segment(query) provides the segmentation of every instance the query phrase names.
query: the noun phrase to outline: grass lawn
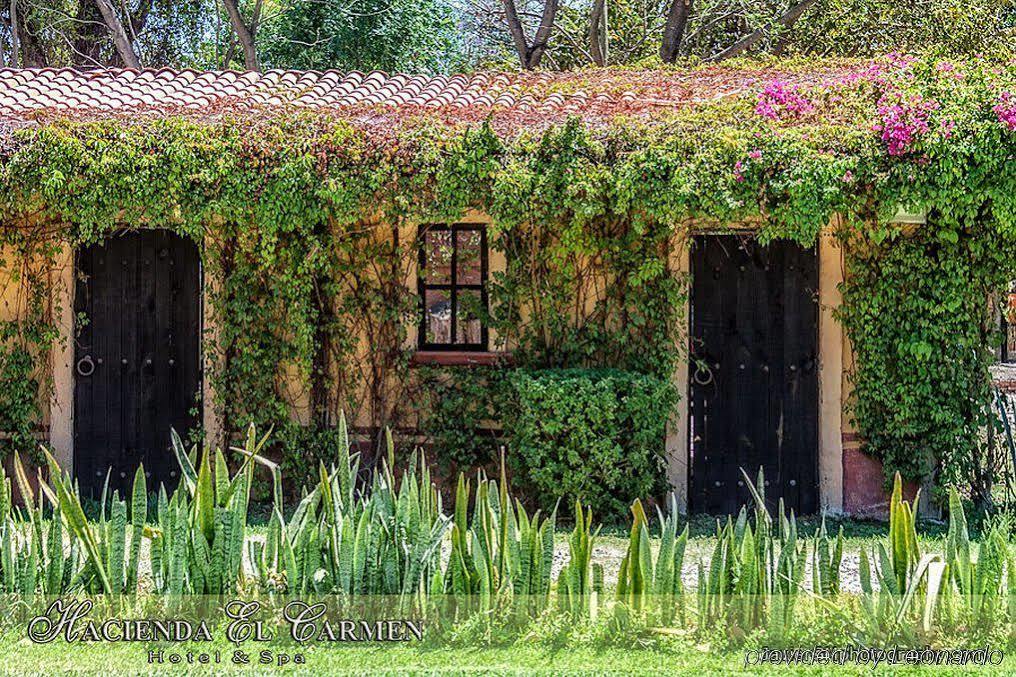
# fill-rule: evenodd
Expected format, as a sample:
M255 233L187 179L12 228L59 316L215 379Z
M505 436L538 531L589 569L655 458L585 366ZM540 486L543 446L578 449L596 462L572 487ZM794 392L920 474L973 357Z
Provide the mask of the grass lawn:
M648 648L553 648L526 644L524 640L510 647L484 648L440 648L406 645L370 645L314 646L300 651L307 663L300 665L259 664L259 653L264 647L242 648L251 663L233 663L235 647L224 643L205 644L193 651L209 653L213 661L218 650L222 663L187 663L186 649L173 648L182 657L179 664L148 665L148 647L138 644L79 645L70 649L64 644L36 645L6 637L0 641L1 669L5 674L54 674L69 672L84 674L200 674L254 672L261 674L466 674L693 674L698 675L775 674L839 675L848 674L971 674L987 669L978 666L925 668L905 666L895 668L863 666L746 666L744 650L717 652L679 640L662 641ZM1000 674L1016 672L1016 660L1007 657L1002 665L986 668Z

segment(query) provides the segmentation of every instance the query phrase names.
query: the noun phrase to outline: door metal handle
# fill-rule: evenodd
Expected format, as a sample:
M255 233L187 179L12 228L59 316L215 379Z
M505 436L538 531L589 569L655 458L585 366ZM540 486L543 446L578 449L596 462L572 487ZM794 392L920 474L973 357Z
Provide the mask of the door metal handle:
M94 373L95 369L95 364L90 355L87 355L76 363L76 370L79 376L88 377Z

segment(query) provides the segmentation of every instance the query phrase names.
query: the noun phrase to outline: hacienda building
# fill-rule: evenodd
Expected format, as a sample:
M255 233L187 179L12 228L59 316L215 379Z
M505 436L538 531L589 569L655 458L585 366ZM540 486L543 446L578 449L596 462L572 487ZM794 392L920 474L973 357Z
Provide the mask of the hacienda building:
M834 218L812 248L781 240L760 244L755 236L760 221L702 225L672 248L667 264L686 281L683 340L688 349L671 376L680 398L666 432L667 477L682 506L693 511L726 513L750 498L738 468L765 468L770 489L799 514L820 512L859 514L878 510L884 499L881 463L865 454L848 412L853 351L837 316L846 266ZM223 435L209 371L215 358L202 347L221 325L205 296L222 282L202 261L199 243L152 223L122 223L113 237L75 247L63 244L50 271L59 336L51 351L52 388L47 389L37 436L86 487L97 486L107 466L127 481L141 458L153 480L171 482L176 473L164 430L201 427L213 441ZM651 97L612 80L612 86L584 91L570 75L492 74L444 77L349 73L272 71L260 73L130 70L0 70L0 149L11 135L56 118L131 122L136 118L255 109L294 111L404 110L406 115L460 116L480 124L491 113L595 120L603 110L654 114L760 87L757 79L720 77L709 71L668 74L666 86ZM489 214L471 207L448 221L397 225L390 236L417 241L420 261L442 261L421 272L416 266L404 270L404 286L419 295L418 314L404 319L413 365L491 365L511 355L514 346L467 308L488 304L488 284L510 265L493 244L499 233ZM8 322L27 310L16 285L6 285L0 313ZM296 396L292 416L300 421L309 418L309 394ZM901 213L900 220L921 221L923 215Z

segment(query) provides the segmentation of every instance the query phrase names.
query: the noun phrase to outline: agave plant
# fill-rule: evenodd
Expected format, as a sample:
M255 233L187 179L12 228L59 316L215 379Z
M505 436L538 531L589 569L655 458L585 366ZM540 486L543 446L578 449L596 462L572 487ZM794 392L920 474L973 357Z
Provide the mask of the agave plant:
M504 519L507 523L507 548L508 571L511 577L513 599L523 601L517 607L533 613L541 611L547 606L550 595L554 545L555 513L544 519L539 510L530 518L522 504L516 499L513 516L510 504L506 508ZM506 482L502 475L502 483Z
M213 455L208 448L187 453L178 435L172 431L172 446L181 469L181 485L168 500L164 488L160 487L157 505L157 525L145 531L151 541L153 577L157 591L173 595L185 593L217 595L234 592L243 579L243 548L246 537L248 503L254 461L268 436L258 439L252 425L249 429L243 452L245 459L239 470L231 476L222 450L216 450Z
M118 491L108 498L108 473L100 499L101 513L97 524L91 524L85 516L76 484L61 469L53 456L47 450L45 454L49 469L50 483L43 481L40 475L38 482L41 491L53 505L54 512L86 554L80 570L71 561L73 576L68 587L79 585L88 591L109 594L137 593L138 587L138 576L143 528L147 515L147 498L143 467L139 466L136 472L131 502L131 517L129 523L127 503L119 498ZM27 503L32 501L32 492L26 480L20 459L16 458L15 466L21 491ZM63 559L63 547L56 548L58 534L51 530L48 551L52 560ZM56 568L65 568L52 561L53 571L46 577L55 581L59 577ZM41 504L38 513L39 519L32 518L33 528L37 528L41 521Z
M780 642L795 623L795 612L805 573L806 544L798 542L797 526L793 510L787 519L784 506L781 498L778 509L779 539L779 551L771 578L771 587L764 593L770 598L769 619L769 636L774 641ZM820 556L824 580L835 581L838 587L839 566L842 555L842 532L838 542L838 549L828 558ZM768 555L772 556L773 550L772 545L768 550ZM823 518L821 533L825 531L825 523ZM816 551L823 546L816 544Z
M678 515L676 499L672 494L670 513L666 518L661 511L657 511L661 526L661 542L659 551L654 561L650 545L648 522L640 500L636 500L631 507L633 522L630 532L627 552L621 562L616 598L629 609L639 612L647 610L647 604L651 605L651 611L658 611L661 622L670 623L677 614L683 591L681 574L688 537L688 526L678 535L677 531Z
M742 634L766 624L771 638L780 641L794 622L794 615L804 576L807 547L799 540L794 513L786 515L783 501L779 501L775 527L765 501L765 474L761 468L754 483L742 469L746 485L753 498L752 517L743 506L735 521L728 518L725 525L717 524L717 540L707 569L699 563L698 602L700 628L707 629L720 624L727 625Z
M157 593L174 596L182 595L186 591L190 552L190 508L186 493L182 491L175 492L169 500L164 487L160 486L157 499L156 514L156 527L145 527L144 534L150 541L150 560L154 589Z
M96 526L100 556L105 558L105 567L113 594L136 593L138 588L138 574L143 532L147 518L147 495L144 468L140 464L136 471L132 489L129 521L126 501L120 499L119 494L115 491L109 500L107 518L108 473L100 500L100 516Z
M651 590L653 575L653 564L650 546L650 539L645 512L640 500L636 499L630 508L633 518L627 550L621 562L616 594L617 598L626 608L640 613L644 608L647 596Z
M823 515L817 535L813 544L812 575L812 592L817 595L826 596L836 596L840 591L840 570L843 554L843 530L841 525L834 542L830 539L826 525L825 515Z
M716 541L707 567L699 560L697 570L697 607L700 629L711 626L718 621L723 622L728 615L733 591L735 545L733 521L728 517L725 526L717 520Z
M544 518L538 510L531 518L521 503L512 498L502 456L499 480L489 480L481 470L478 474L471 521L466 522L470 499L470 483L460 474L457 486L451 533L451 552L445 576L445 592L476 601L472 605L483 611L512 605L516 601L532 612L537 612L546 607L550 596L556 511Z
M344 419L340 424L337 464L328 471L322 463L317 485L302 497L288 523L277 495L264 546L252 544L250 558L256 574L265 586L272 581L283 582L287 591L293 593L334 593L349 597L360 595L395 596L403 608L421 603L425 594L435 588L441 590L440 546L450 520L442 514L440 497L432 483L425 459L421 454L418 467L415 457L398 483L392 473L394 450L390 436L388 440L388 459L374 476L368 492L357 498L355 487L359 464L357 454L351 454Z
M14 467L24 505L23 509L13 508L11 481L0 466L0 591L30 596L38 592L53 595L63 593L71 587L72 577L78 566L78 550L74 541L68 553L63 550L63 527L58 509L53 513L53 517L44 533L43 520L43 496L41 491L36 498L27 481L19 456L15 454Z

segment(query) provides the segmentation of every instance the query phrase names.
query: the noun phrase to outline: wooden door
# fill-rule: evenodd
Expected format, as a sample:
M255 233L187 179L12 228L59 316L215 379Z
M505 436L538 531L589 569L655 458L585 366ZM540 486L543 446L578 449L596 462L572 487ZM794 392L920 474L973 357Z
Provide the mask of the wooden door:
M782 495L787 509L803 515L818 510L818 262L815 248L806 249L787 241L761 246L752 237L732 236L696 236L692 251L691 333L689 374L691 501L692 510L717 514L733 513L752 499L739 469L743 468L754 481L760 467L764 468L767 502L773 507Z
M130 487L139 462L144 464L150 491L163 482L168 490L176 485L180 473L170 446L170 428L176 429L183 436L198 423L200 386L201 272L199 253L196 244L164 230L138 230L80 249L76 258L75 322L74 469L83 494L98 497L110 467L110 490Z

